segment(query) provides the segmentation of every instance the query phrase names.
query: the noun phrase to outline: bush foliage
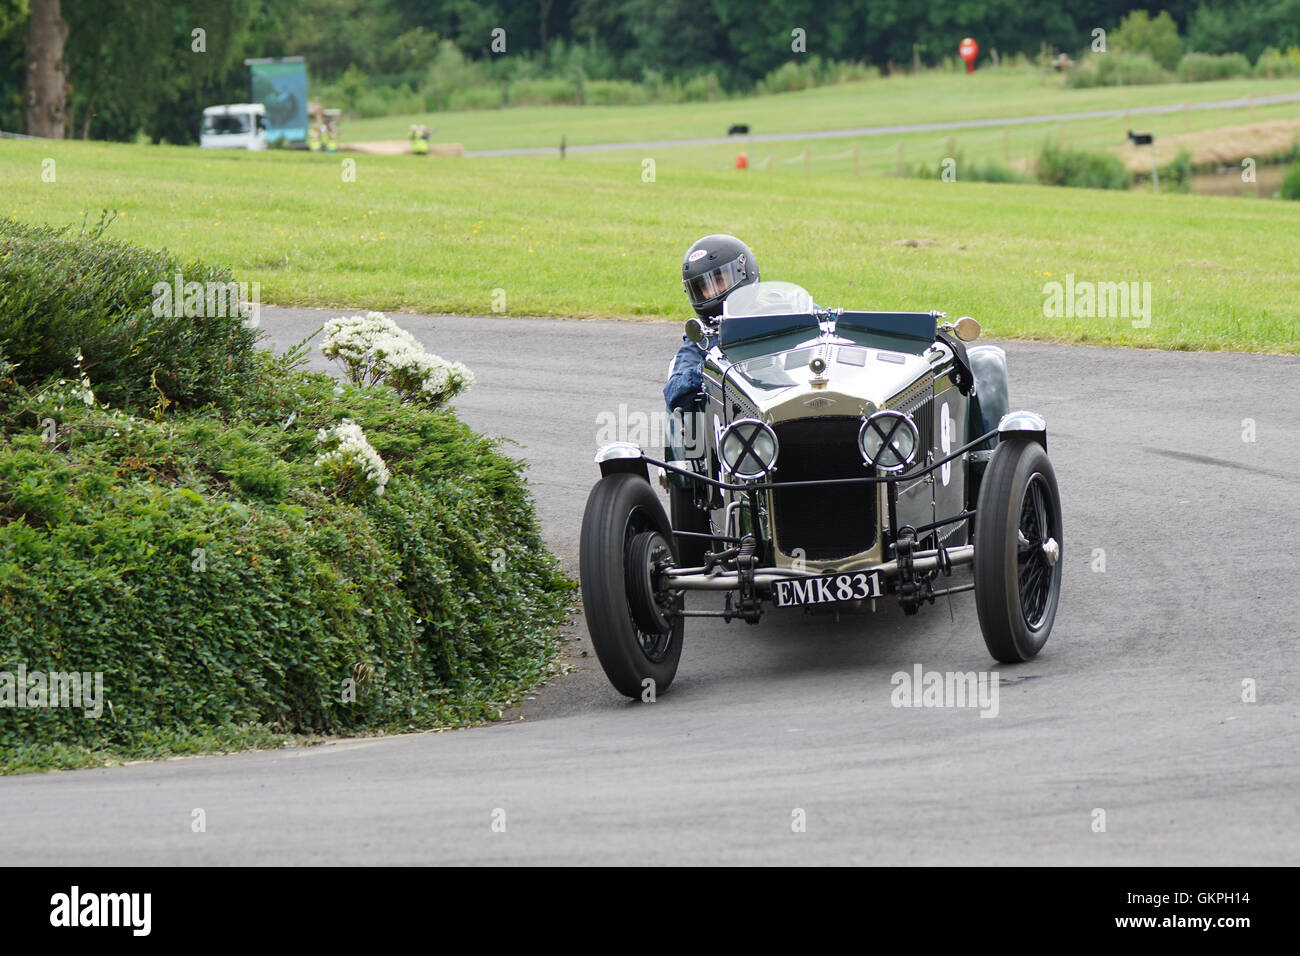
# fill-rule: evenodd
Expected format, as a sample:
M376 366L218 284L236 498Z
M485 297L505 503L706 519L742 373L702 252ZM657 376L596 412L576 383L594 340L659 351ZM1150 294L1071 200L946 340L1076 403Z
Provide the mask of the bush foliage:
M1221 80L1236 77L1250 77L1253 71L1249 60L1241 53L1229 53L1218 55L1195 52L1189 52L1182 57L1177 66L1176 77L1181 82L1199 82Z
M252 355L257 332L232 308L229 315L198 319L185 316L183 306L155 316L153 287L158 281L172 286L178 273L185 281L226 286L234 280L228 270L182 262L164 251L146 250L100 236L112 218L105 216L98 227L78 233L59 228L24 225L12 219L0 219L0 354L16 366L17 381L30 387L49 378L73 376L79 350L86 358L82 369L94 380L96 395L109 404L173 403L188 409L211 403L225 406L248 386L254 374Z
M422 50L423 69L382 76L369 75L355 65L347 68L333 81L320 86L322 99L341 106L351 114L365 118L410 113L503 108L514 106L563 105L617 106L717 100L740 94L785 92L880 77L879 69L858 63L829 60L815 54L783 63L753 83L726 84L716 71L694 70L666 81L662 72L646 67L639 80L613 76L614 65L601 45L555 42L545 57L517 56L500 65L467 56L452 41L444 40Z
M1284 199L1300 201L1300 161L1289 169L1281 184L1279 195Z
M1159 188L1164 192L1185 193L1190 192L1192 171L1191 152L1185 147L1181 147L1173 159L1167 163L1158 167Z
M1131 187L1133 178L1120 159L1112 154L1073 150L1049 143L1042 148L1035 165L1035 173L1040 184L1051 185L1109 189L1126 189Z
M1255 67L1255 75L1262 78L1286 77L1300 75L1300 47L1291 46L1284 52L1272 47L1265 49L1260 56Z
M1132 11L1124 17L1119 26L1110 36L1110 44L1115 50L1132 53L1144 53L1166 70L1173 70L1183 52L1183 41L1179 35L1177 25L1167 11L1160 11L1154 18L1145 10L1139 9Z
M962 152L956 151L951 168L954 181L972 182L1015 183L1026 183L1032 181L1019 174L1008 165L992 159L986 161L968 160ZM920 179L942 179L944 174L944 162L932 166L923 162L909 169L910 174Z
M1105 53L1088 53L1068 75L1067 84L1075 88L1124 85L1146 85L1172 82L1174 76L1145 52L1132 52L1117 50Z
M281 735L405 730L488 719L550 669L569 588L542 542L519 466L443 408L403 403L392 387L345 384L254 348L251 335L226 339L242 375L237 390L217 382L213 401L196 408L193 394L160 414L149 400L105 402L111 383L89 376L97 401L82 401L79 380L38 382L11 358L0 358L0 673L101 672L105 702L97 720L77 708L0 707L0 769L10 771L279 742ZM391 474L382 496L340 479L337 469L319 466L321 433L347 421L356 422ZM110 243L95 259L93 239L41 235L39 248L98 268L86 278L94 288L111 288L122 263L163 262ZM146 368L165 362L164 337L145 337L136 363ZM30 270L7 263L0 296L16 297L12 276L30 277ZM115 394L129 396L140 371L125 361ZM7 311L0 318L4 341L21 340ZM89 328L113 342L111 312ZM138 304L123 292L123 320L138 314ZM79 327L68 319L69 347Z

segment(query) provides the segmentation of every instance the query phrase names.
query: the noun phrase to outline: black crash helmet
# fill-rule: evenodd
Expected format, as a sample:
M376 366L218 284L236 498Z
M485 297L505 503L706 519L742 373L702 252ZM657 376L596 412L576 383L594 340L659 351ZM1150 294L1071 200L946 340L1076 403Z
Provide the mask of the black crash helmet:
M699 318L710 319L720 315L725 297L738 287L759 281L759 268L753 253L745 243L731 235L717 234L703 237L693 244L684 257L682 267L683 286Z

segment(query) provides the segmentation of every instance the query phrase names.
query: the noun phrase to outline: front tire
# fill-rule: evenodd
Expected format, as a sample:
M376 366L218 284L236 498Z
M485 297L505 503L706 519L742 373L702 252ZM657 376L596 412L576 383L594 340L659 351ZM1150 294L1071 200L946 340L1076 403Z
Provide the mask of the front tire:
M1029 438L1013 437L1000 442L981 483L975 525L974 581L977 611L985 644L993 658L1006 664L1028 661L1039 653L1049 637L1059 599L1062 570L1060 559L1062 536L1060 498L1054 470L1043 446Z
M667 515L647 480L633 473L616 473L603 477L590 493L584 514L580 545L580 581L588 629L598 659L614 689L630 698L641 698L649 687L656 695L665 692L675 676L682 648L683 618L670 612L681 608L682 596L666 591L661 569L665 562L676 563L676 548ZM650 605L658 598L657 610Z

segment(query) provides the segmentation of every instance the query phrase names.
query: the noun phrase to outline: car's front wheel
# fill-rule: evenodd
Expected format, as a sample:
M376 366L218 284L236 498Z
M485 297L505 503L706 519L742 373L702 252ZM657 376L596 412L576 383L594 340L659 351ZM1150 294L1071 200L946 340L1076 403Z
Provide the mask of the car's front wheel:
M584 515L580 545L580 581L588 630L600 664L614 688L630 698L644 698L647 690L656 695L666 690L675 676L682 648L683 619L677 612L682 608L682 595L669 589L666 570L677 563L669 519L649 483L638 474L618 473L602 477L590 493Z
M1062 571L1061 563L1062 529L1060 499L1054 470L1042 445L1030 439L1015 436L999 443L981 483L975 522L974 576L976 605L984 640L991 655L1002 663L1029 661L1040 652L1050 634L1058 604Z

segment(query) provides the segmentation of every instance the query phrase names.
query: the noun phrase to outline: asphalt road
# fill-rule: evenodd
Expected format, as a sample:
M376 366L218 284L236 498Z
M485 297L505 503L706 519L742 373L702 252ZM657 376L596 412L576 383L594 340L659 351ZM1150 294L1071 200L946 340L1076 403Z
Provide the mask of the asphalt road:
M1 863L111 863L943 863L1296 864L1300 859L1300 661L1296 610L1300 541L1295 514L1300 497L1300 358L1009 344L1014 404L1044 413L1064 501L1064 589L1053 637L1037 661L1002 667L997 717L972 710L892 707L895 672L989 670L970 594L906 620L898 613L840 619L776 613L759 625L692 622L676 683L655 703L626 702L607 686L580 627L568 651L576 670L541 689L510 722L456 732L346 741L316 747L0 779ZM401 319L434 351L469 363L480 381L457 405L473 427L518 440L550 544L575 572L581 507L593 481L598 413L658 409L663 371L679 337L671 324L410 316ZM265 309L262 323L280 346L300 339L331 313ZM206 833L190 829L196 808L206 812ZM1255 681L1257 702L1242 702L1245 680ZM1243 419L1253 420L1255 441L1243 441Z
M1210 101L1188 104L1150 105L1121 109L937 122L774 133L761 133L739 137L703 137L669 140L571 145L566 147L568 152L603 152L633 149L645 150L689 146L722 145L738 141L769 142L833 139L976 128L995 128L1136 115L1166 114L1190 110L1244 108L1253 104L1259 106L1300 101L1300 92L1257 97ZM488 157L555 154L558 145L545 147L524 147L464 151L466 157Z

